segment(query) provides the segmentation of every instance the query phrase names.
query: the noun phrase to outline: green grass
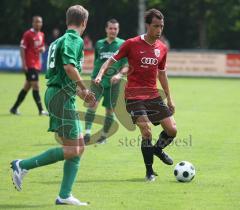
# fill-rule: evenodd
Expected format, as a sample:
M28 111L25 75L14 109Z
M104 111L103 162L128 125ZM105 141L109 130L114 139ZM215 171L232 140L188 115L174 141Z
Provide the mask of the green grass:
M236 79L170 78L171 87L176 106L175 118L178 126L178 142L183 139L187 139L192 135L192 145L184 146L184 144L171 146L167 150L174 159L176 163L182 160L188 160L195 165L197 173L195 179L190 183L177 183L173 175L173 167L163 165L159 160L155 159L154 168L159 174L155 183L145 183L143 179L145 171L139 146L124 146L119 142L123 138L137 138L139 134L138 130L129 131L121 126L115 135L110 138L108 144L104 145L87 147L81 162L81 168L73 191L74 195L84 201L90 201L91 205L85 209L104 210L118 210L123 209L136 210L161 210L175 209L182 210L209 209L224 210L239 209L240 203L240 169L239 165L240 155L240 102L239 97L240 81ZM56 164L30 171L24 181L23 192L16 192L12 185L9 166L10 161L16 158L27 158L57 145L51 133L46 132L48 125L48 117L38 117L36 108L30 92L20 109L23 116L17 117L9 115L8 111L24 81L24 76L19 74L12 74L0 73L0 80L0 209L78 209L74 207L54 207L54 201L57 196L62 175L62 161ZM41 76L41 93L43 98L45 87L45 79ZM153 127L153 134L155 138L161 131L160 127ZM104 110L100 108L97 113L103 114ZM80 111L86 108L79 107Z

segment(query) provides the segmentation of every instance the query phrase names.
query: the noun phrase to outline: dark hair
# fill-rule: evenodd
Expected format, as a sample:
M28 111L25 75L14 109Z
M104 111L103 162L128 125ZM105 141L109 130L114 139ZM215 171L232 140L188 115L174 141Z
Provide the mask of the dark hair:
M115 24L119 24L119 23L116 19L112 18L113 19L108 20L106 23L105 27L107 28L109 24L110 23Z
M34 21L35 18L41 18L41 19L43 18L39 15L35 15L32 17L32 21Z
M73 25L80 26L82 22L88 18L88 12L85 8L80 5L75 5L70 7L69 7L66 13L66 22L67 26L69 25Z
M165 18L164 17L163 15L159 10L155 9L151 9L145 12L145 18L144 16L145 20L145 23L150 24L152 23L152 19L155 17L161 20Z

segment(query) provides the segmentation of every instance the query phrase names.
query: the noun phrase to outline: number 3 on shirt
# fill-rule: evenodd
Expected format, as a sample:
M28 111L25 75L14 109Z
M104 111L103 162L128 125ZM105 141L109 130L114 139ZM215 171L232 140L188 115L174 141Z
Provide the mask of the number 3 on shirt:
M55 67L55 57L56 43L52 43L54 44L50 45L49 50L47 61L47 69L51 69Z

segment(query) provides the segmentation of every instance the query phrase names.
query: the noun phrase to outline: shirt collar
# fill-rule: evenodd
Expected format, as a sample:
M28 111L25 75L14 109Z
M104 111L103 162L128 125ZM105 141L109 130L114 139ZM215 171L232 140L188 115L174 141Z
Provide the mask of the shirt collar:
M115 42L117 42L117 36L111 43L111 44ZM108 45L109 43L109 41L108 43L107 38L105 38L104 43L105 41Z
M152 46L156 43L151 44L145 40L145 37L143 37L147 34L143 34L141 35L140 36L141 40L142 40L148 44L148 45Z
M33 29L35 28L31 28L30 30L31 32L38 33L36 30Z
M79 35L79 32L73 29L67 29L66 31L67 33L71 33L74 34Z

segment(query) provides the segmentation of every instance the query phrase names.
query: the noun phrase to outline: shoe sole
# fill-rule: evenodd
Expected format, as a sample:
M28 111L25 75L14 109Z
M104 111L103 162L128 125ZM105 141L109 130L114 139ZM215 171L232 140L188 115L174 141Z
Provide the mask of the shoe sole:
M58 200L56 200L55 203L55 205L65 205L78 206L87 206L91 203L90 202L82 203L82 205L76 205L72 204L64 203Z
M21 187L20 187L16 184L17 182L15 178L13 167L12 163L11 162L10 167L12 171L11 176L12 182L14 186L17 191L21 191L22 190Z
M145 179L146 182L155 182L156 180L157 179L148 180L150 179Z

